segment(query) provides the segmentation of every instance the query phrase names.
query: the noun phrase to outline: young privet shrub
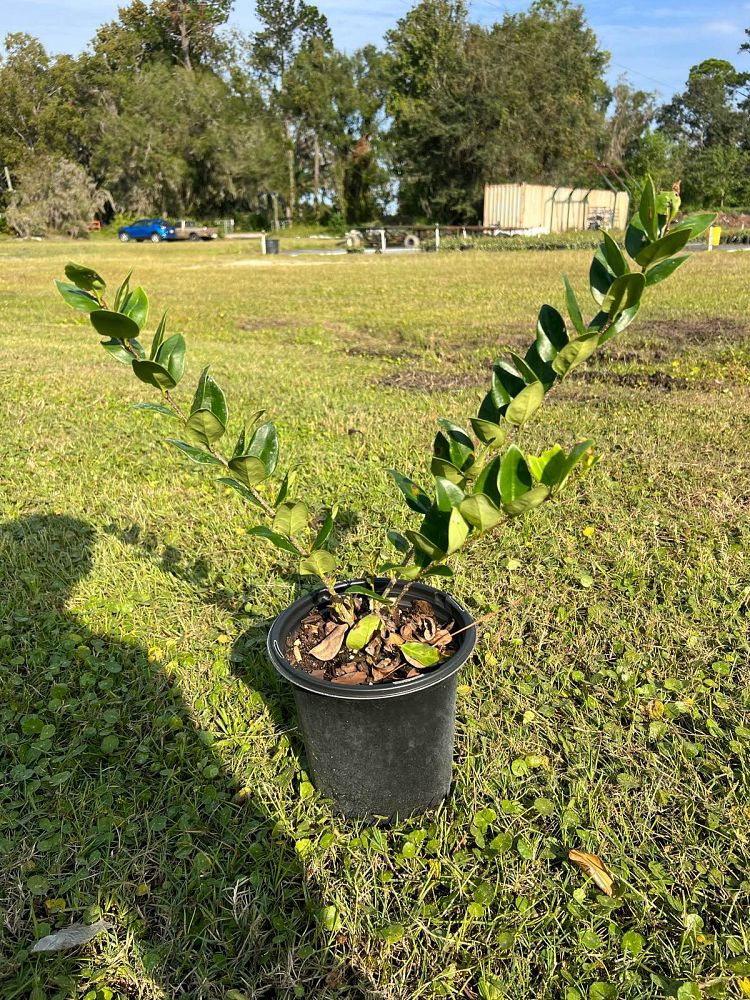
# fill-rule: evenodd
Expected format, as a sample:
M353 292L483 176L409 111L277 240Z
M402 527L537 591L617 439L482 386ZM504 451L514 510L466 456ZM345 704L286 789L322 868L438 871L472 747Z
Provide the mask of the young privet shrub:
M535 338L524 355L515 354L494 363L490 387L476 414L461 424L440 418L430 465L434 482L429 492L398 470L389 470L407 505L421 520L403 533L392 528L387 535L397 554L394 559L365 574L373 581L376 572L405 581L453 574L446 562L472 540L534 510L559 495L576 468L585 472L594 462L591 440L582 440L568 449L556 443L538 455L527 454L518 444L518 431L534 417L552 387L585 361L602 345L621 335L636 318L645 292L673 274L689 257L679 252L710 225L713 215L701 215L676 223L680 197L675 191L656 193L650 180L645 184L639 208L625 234L624 252L605 230L589 271L590 292L598 310L587 322L569 280L565 278L565 315L546 303L538 314ZM63 297L71 307L87 313L104 349L117 361L131 366L135 376L158 392L160 401L136 404L136 408L153 411L176 420L180 433L166 440L194 462L221 472L218 481L232 488L265 518L249 531L295 559L298 574L318 577L335 598L336 560L330 549L337 508L314 519L306 503L294 497L294 470L278 474L279 442L273 421L261 422L264 410L249 415L230 449L222 447L228 433L229 413L225 395L206 369L202 372L189 408L173 396L185 373L186 340L179 334L168 335L166 314L160 319L147 354L140 341L148 316L148 298L141 287L130 289L129 275L116 292L111 307L105 302L106 283L94 270L70 263L65 270L69 283L56 283ZM340 612L362 643L361 626L345 596L338 599ZM372 586L354 586L345 593L365 594L374 602L390 603L392 586L379 595ZM378 628L378 615L367 614L369 636ZM435 649L427 647L424 663L434 663Z

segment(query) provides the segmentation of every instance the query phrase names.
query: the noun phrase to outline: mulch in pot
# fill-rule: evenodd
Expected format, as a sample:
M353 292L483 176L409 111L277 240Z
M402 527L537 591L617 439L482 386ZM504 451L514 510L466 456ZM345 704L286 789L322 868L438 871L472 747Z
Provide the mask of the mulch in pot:
M441 622L432 606L427 601L415 600L403 606L371 606L370 599L357 596L346 600L356 617L355 624L367 614L378 613L382 619L382 626L363 649L355 651L346 647L346 637L352 626L346 620L348 616L337 603L313 609L287 638L285 654L290 664L314 677L345 685L372 685L415 677L431 669L407 658L401 649L405 643L418 642L433 646L440 652L440 663L456 652L459 643L452 637L455 621Z

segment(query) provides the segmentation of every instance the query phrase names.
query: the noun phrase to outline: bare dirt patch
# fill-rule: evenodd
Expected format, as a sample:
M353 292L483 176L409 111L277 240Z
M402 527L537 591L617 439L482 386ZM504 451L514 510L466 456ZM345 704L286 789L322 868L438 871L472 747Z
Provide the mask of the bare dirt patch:
M699 346L710 346L718 342L734 342L750 339L750 324L730 317L692 317L687 319L665 320L653 320L640 328L639 333L644 336L653 336L669 343Z
M419 391L428 393L480 387L488 382L488 372L484 370L474 372L432 371L425 369L404 369L398 372L375 379L373 384L385 387L411 391Z
M608 371L587 370L571 374L571 379L578 382L591 383L600 383L635 388L645 388L667 392L704 387L702 383L677 376L661 371L650 373L619 373Z
M404 390L430 393L488 386L489 368L466 372L436 371L421 368L403 370L375 379L375 385ZM661 371L649 373L620 373L596 370L587 370L571 374L565 385L571 386L580 383L610 385L666 392L712 388L713 384L688 379Z

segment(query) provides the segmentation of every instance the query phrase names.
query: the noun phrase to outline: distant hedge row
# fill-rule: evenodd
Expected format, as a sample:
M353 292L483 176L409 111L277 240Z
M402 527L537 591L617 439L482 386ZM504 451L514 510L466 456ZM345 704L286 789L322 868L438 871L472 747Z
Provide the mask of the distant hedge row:
M564 233L533 236L460 236L442 237L440 241L440 251L459 251L478 250L500 252L531 250L594 249L601 243L601 235L596 231L572 231ZM422 240L422 247L427 251L435 249L435 239Z

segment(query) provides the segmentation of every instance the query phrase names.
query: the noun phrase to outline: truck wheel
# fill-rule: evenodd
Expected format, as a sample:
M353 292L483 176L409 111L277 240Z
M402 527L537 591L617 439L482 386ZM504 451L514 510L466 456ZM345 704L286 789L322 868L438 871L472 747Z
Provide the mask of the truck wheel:
M123 243L126 243L130 241L130 236L126 233L123 233L119 234L119 241Z
M162 241L162 237L157 233L152 233L150 237L150 242L157 244L161 242Z
M189 237L188 236L189 241L196 242L199 240L199 236L197 233L193 232L191 234L190 232Z
M419 248L421 242L418 236L410 233L405 236L403 244L405 248L414 249Z

